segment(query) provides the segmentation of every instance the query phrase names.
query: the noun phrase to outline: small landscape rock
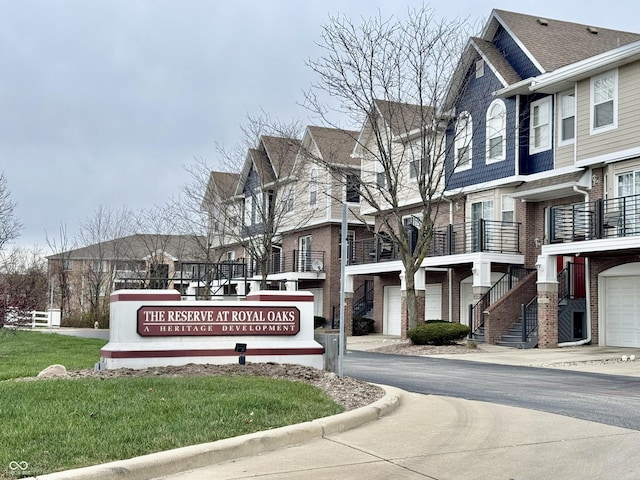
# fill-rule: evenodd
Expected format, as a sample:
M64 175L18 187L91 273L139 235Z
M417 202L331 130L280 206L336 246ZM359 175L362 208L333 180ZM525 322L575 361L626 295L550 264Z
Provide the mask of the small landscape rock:
M62 365L58 364L54 364L46 368L40 372L37 376L39 378L54 378L65 377L67 376L67 372L66 368Z

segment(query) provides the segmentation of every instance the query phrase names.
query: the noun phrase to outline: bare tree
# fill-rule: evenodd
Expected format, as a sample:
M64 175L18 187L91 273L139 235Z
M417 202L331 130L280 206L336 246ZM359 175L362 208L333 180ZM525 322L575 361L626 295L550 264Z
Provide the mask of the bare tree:
M75 245L68 236L66 224L60 223L57 237L50 237L46 232L46 241L52 253L48 258L48 272L49 278L53 285L53 296L59 298L59 305L61 314L61 318L65 318L72 313L71 304L71 286L72 279L71 275L72 265L72 250L75 249Z
M29 249L17 246L0 252L0 327L5 316L5 312L9 307L16 320L27 318L28 312L35 310L45 310L48 302L48 282L46 272L46 265L40 249L36 248Z
M4 245L18 237L23 225L15 218L15 209L16 205L11 199L10 192L8 188L7 181L3 173L0 176L0 251Z
M442 194L452 169L445 169L445 160L464 161L464 155L449 155L448 146L456 142L446 142L448 126L454 115L455 95L465 86L455 83L464 77L455 71L468 38L468 26L461 20L448 21L435 19L433 10L423 7L409 12L407 20L372 18L357 24L344 17L333 17L323 28L321 46L324 50L323 56L307 63L319 78L306 95L306 106L329 126L340 127L335 118L346 119L361 132L354 138L356 154L362 158L362 180L360 191L363 204L369 207L360 210L376 215L376 228L390 237L397 246L405 274L408 329L418 323L414 278L431 246L435 223L443 199ZM407 192L420 200L413 203L418 207L417 235L403 224L403 215L408 212Z
M89 314L92 321L102 321L108 313L108 300L113 284L118 261L128 256L126 241L122 240L134 231L132 221L133 215L125 206L119 210L113 210L107 207L100 206L80 224L78 236L78 244L86 248L82 260L84 264L82 279L86 288L82 298L88 300L88 308L83 310Z
M218 198L228 190L222 185L216 185L214 189L218 193L208 200L208 210L217 212L218 220L212 233L217 235L217 245L224 247L235 244L251 259L253 273L261 277L261 288L266 288L269 273L277 271L283 261L279 248L281 244L281 236L284 232L297 230L308 222L309 216L292 214L293 205L296 198L303 198L309 185L299 180L301 173L306 171L309 164L307 156L301 154L301 141L302 127L298 122L283 123L264 114L259 117L249 117L247 123L243 128L244 143L229 151L218 145L219 160L227 172L237 172L238 178L233 195L227 198Z

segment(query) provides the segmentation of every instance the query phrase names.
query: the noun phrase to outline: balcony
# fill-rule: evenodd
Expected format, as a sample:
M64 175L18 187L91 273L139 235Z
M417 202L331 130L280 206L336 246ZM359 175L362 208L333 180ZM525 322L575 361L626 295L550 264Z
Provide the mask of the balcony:
M601 199L593 201L552 207L549 210L549 243L559 243L640 236L640 195L634 195L605 200Z
M276 253L272 254L267 269L267 275L274 275L294 272L297 273L304 273L311 272L315 273L324 272L324 251L312 251L294 250L289 253ZM262 269L260 264L254 264L250 276L258 276L262 275Z
M445 227L435 229L427 256L435 257L483 252L493 253L520 254L520 224L513 222L492 221L480 219L476 221L457 224L450 224ZM352 255L350 257L352 265L391 261L400 259L398 246L388 235L379 234L372 238L355 242Z

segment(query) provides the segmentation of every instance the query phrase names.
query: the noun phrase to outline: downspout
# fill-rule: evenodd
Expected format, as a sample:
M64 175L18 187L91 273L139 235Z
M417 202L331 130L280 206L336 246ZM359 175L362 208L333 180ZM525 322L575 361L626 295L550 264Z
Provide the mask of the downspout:
M453 321L453 308L452 304L453 296L453 287L452 282L453 276L452 267L447 268L448 288L448 321L451 322ZM442 197L449 203L449 220L450 224L453 224L453 200L446 197Z
M585 345L590 343L592 339L590 305L590 276L589 259L585 258L585 278L586 314L586 322L587 336L585 339L572 342L567 342L559 343L557 347L568 347ZM576 193L584 195L586 204L589 200L589 195L587 191L581 190L576 186L574 185L573 189Z

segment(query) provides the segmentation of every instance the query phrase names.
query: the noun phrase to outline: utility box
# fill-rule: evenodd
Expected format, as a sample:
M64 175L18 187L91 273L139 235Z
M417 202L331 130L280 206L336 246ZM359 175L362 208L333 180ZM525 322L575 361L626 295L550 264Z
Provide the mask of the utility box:
M323 362L323 370L330 371L336 373L338 372L338 360L340 348L340 336L338 331L324 330L314 331L314 340L324 347Z

